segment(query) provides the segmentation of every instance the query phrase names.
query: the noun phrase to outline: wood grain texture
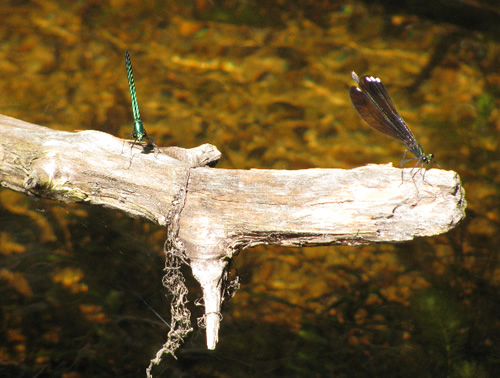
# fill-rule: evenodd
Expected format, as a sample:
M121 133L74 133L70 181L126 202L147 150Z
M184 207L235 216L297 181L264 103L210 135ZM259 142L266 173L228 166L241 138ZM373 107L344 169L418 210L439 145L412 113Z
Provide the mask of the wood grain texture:
M190 150L174 147L159 148L159 152L143 153L143 147L137 143L131 150L131 143L102 132L90 130L77 132L58 131L0 115L0 182L2 186L34 196L69 202L84 202L120 210L133 217L141 217L160 225L166 225L169 212L176 195L186 188L190 168L215 162L220 157L220 153L214 146L206 144Z
M289 246L340 244L354 245L375 242L398 242L410 240L418 236L429 236L443 233L454 227L463 217L465 206L464 193L456 172L432 169L426 173L426 180L433 185L423 182L421 174L417 172L414 183L410 174L411 169L406 169L403 184L400 169L382 165L370 165L349 170L337 169L311 169L292 171L264 170L236 170L197 168L191 171L186 204L182 213L180 237L200 249L212 248L222 242L220 256L232 257L231 252L259 244L277 244Z

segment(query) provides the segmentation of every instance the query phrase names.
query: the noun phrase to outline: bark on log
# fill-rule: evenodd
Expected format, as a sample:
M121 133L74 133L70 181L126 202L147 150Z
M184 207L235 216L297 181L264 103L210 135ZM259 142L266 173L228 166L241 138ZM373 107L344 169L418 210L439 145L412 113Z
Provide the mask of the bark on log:
M292 246L330 245L334 244L356 245L374 242L403 242L421 236L437 235L452 229L465 215L466 202L459 177L455 172L435 169L427 170L424 181L418 172L412 180L411 169L405 169L403 184L401 180L401 169L386 165L370 165L349 170L337 169L311 169L292 171L266 170L235 170L207 168L219 159L220 153L214 146L206 144L190 150L174 147L159 148L159 153L142 154L143 146L135 145L132 151L129 143L108 134L96 131L62 132L0 115L0 182L2 186L31 195L69 202L84 202L121 210L134 217L141 217L161 225L179 221L179 239L183 242L192 272L203 288L207 331L207 348L214 349L217 343L224 286L224 273L230 259L242 249L261 244L278 244ZM181 192L186 203L179 207L176 201Z

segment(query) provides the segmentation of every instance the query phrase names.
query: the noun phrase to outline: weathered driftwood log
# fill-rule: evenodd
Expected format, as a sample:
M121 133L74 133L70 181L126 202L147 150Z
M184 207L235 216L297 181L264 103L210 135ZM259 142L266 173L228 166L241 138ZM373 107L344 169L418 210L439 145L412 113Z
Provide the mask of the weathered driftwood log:
M66 132L53 130L0 115L0 181L2 186L31 195L71 202L85 202L121 210L134 217L142 217L163 226L178 221L178 239L185 245L189 266L203 288L208 349L214 349L218 340L224 273L230 259L241 249L261 244L274 244L297 246L342 244L355 245L377 242L398 242L410 240L415 237L441 234L451 229L464 217L466 204L458 175L454 172L434 169L427 171L424 182L418 172L412 180L410 169L406 169L403 184L400 169L389 166L371 165L350 170L334 169L311 169L291 171L267 170L231 170L206 167L219 159L220 154L215 147L207 144L190 150L173 147L159 148L159 153L142 154L142 146L137 145L132 149L122 139L97 131ZM183 193L183 205L178 203L179 193Z

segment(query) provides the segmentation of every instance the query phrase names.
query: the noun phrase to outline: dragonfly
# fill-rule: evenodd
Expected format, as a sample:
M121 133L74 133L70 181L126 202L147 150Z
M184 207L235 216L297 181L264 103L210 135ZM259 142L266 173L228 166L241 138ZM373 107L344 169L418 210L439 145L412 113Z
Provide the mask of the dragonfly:
M142 142L146 142L143 153L148 153L152 151L156 145L153 136L148 135L142 123L138 104L136 91L129 51L126 49L125 56L125 64L127 73L130 92L133 115L134 118L133 131L131 135L134 140L132 144L131 149L133 148L135 144Z
M385 135L390 137L403 143L406 147L401 164L401 168L403 168L404 163L408 161L417 160L412 170L420 163L421 167L420 170L424 169L423 180L427 182L425 179L425 172L424 165L428 165L432 162L439 166L435 160L433 153L427 154L397 111L382 81L377 77L367 75L360 77L354 72L352 72L352 77L359 87L352 86L349 91L350 98L354 107L363 120L367 122L371 127ZM416 156L413 158L406 158L407 150ZM403 170L402 172L402 181L403 179Z

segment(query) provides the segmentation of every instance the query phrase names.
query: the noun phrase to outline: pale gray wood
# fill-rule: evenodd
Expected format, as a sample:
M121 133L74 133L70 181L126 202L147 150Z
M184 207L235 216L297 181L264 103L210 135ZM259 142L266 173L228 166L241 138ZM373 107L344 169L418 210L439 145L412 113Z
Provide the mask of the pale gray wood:
M178 221L178 244L183 245L195 278L200 282L204 295L208 349L214 349L218 339L224 272L230 259L242 249L261 244L277 244L291 246L330 245L334 244L355 245L377 242L403 242L417 237L437 235L451 230L465 215L466 202L459 177L455 172L435 169L427 170L424 183L420 172L405 168L403 183L400 169L387 165L370 165L349 170L337 169L311 169L292 171L268 170L230 170L205 167L219 160L220 152L209 144L188 150L176 147L160 148L158 153L143 154L141 146L137 145L131 150L129 142L99 131L62 132L0 115L0 182L2 186L35 196L71 202L84 202L120 210L134 217L141 217L163 226Z
M425 183L417 170L413 181L409 169L405 169L405 179L401 183L401 169L386 165L369 165L349 170L337 169L310 169L291 171L267 170L235 170L200 168L191 171L189 182L189 193L181 220L181 235L200 248L217 240L225 243L224 249L239 250L244 247L262 244L279 244L289 246L340 244L354 245L372 242L397 242L410 240L417 236L430 236L446 232L462 219L465 204L459 178L456 172L432 169L425 173Z
M190 252L191 266L198 281L203 283L207 330L207 347L214 350L217 342L220 317L222 283L220 278L228 260L236 253L245 248L262 244L276 244L292 246L328 245L332 244L355 245L377 242L401 242L410 240L416 237L438 235L451 229L464 217L466 204L464 192L456 172L432 169L426 172L424 182L419 172L406 169L403 184L401 180L401 170L387 165L371 165L350 170L334 169L311 169L292 171L266 170L235 170L198 168L191 171L186 202L180 220L179 237Z
M189 150L176 147L159 148L160 152L142 153L143 147L137 144L131 150L131 143L102 132L92 130L69 132L55 130L0 115L0 181L2 186L31 195L69 202L84 202L120 210L134 217L141 217L163 226L167 224L168 215L175 197L186 186L190 168L211 163L218 160L220 153L215 146L206 144Z

